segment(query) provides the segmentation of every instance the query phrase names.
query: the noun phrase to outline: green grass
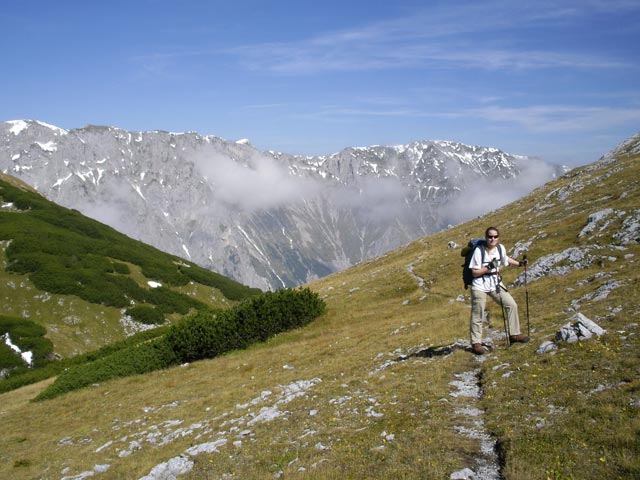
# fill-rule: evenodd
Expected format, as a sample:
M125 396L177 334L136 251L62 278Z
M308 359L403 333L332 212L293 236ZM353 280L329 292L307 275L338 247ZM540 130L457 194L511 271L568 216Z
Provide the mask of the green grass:
M0 212L0 316L20 318L46 328L46 340L54 346L43 355L38 354L34 369L44 368L52 358L67 358L85 353L123 339L142 329L177 321L191 312L224 309L259 292L173 255L169 255L126 236L73 210L67 209L50 202L22 183L6 175L0 175L0 198L4 205ZM23 375L23 379L0 380L0 390L39 378L56 371L56 366L36 374L21 367L22 363L17 354L3 347L0 351L0 370L7 369L12 377ZM153 280L162 284L160 288L151 288L148 283Z
M21 479L75 475L105 463L110 468L101 478L138 478L191 447L224 438L217 451L191 457L196 465L181 479L262 478L448 478L452 471L475 466L478 442L455 432L462 419L454 410L465 402L450 396L456 373L479 369L483 395L477 404L484 410L484 425L498 440L503 478L509 480L639 478L640 327L634 325L640 311L639 275L640 247L637 241L616 249L614 234L621 221L617 220L592 238L578 236L590 214L609 207L630 213L638 208L639 159L636 155L601 169L582 168L501 209L308 284L327 304L326 313L304 328L282 333L244 350L143 375L109 381L43 402L30 402L46 385L32 385L0 395L0 477ZM533 240L527 252L532 263L544 255L575 247L600 246L591 253L602 257L585 268L528 282L532 343L508 347L499 340L481 364L469 353L458 349L446 357L394 359L429 346L447 345L468 335L469 299L462 286L460 250L446 248L449 240L463 245L469 237L481 235L487 225L497 225L507 247ZM573 313L569 310L581 296L578 310L609 331L605 336L573 345L559 345L556 355L534 353L539 344L551 338ZM601 300L588 297L606 280L616 280L621 285ZM302 380L314 382L299 395L284 403L286 388ZM561 202L553 192L577 181L585 186ZM526 323L524 287L510 288L520 307L522 323ZM492 331L500 333L502 325L499 309L491 305ZM269 421L249 422L262 412L276 410L281 414ZM169 437L165 443L146 441L153 431ZM519 271L513 267L504 271L505 281L512 282ZM408 266L426 282L424 288L408 273Z

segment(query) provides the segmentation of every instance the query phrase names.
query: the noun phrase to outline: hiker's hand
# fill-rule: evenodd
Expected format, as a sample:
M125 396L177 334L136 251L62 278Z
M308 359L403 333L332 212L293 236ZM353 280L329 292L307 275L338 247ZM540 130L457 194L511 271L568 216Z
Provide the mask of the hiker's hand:
M518 266L521 267L526 266L528 265L528 261L526 258L520 261L519 262Z
M493 270L498 268L499 264L499 260L498 259L494 259L490 261L487 266L488 266L489 270Z

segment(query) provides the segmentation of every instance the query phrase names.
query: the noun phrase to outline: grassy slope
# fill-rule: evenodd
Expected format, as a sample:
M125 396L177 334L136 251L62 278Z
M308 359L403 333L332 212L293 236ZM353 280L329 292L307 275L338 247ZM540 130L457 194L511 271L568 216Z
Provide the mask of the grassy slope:
M7 271L7 247L14 241L14 234L36 244L36 248L51 248L49 239L64 239L62 243L77 244L89 250L94 244L93 256L126 265L131 273L118 276L130 278L143 289L149 290L148 281L159 279L143 274L144 268L177 272L179 264L190 269L199 268L175 256L169 255L127 237L100 223L47 201L26 184L8 175L0 174L0 197L4 201L0 214L0 296L0 315L28 318L44 325L48 329L47 336L53 343L55 352L64 357L86 352L119 340L139 329L142 325L123 321L125 309L94 303L74 295L57 294L39 290L30 279L30 275ZM209 286L220 282L243 295L250 294L253 290L200 268L208 286L193 280L183 285L170 286L165 282L161 282L172 290L214 308L227 308L231 302L220 289ZM85 254L78 251L77 255L64 252L59 253L60 258L71 265ZM12 206L15 197L30 203L30 208L20 210ZM106 256L104 250L107 245L124 258L114 259ZM173 321L182 317L179 313L169 313L165 317ZM133 252L130 256L133 261L127 261L127 249ZM37 243L32 239L44 238L45 242ZM12 192L11 186L18 189ZM31 219L26 224L25 218Z
M608 246L621 221L616 221L593 239L577 237L590 214L608 207L629 212L640 207L638 191L639 168L637 155L601 169L578 169L513 204L450 230L426 237L379 258L311 283L310 287L324 296L329 312L308 327L281 335L246 351L161 372L109 382L46 402L29 403L40 387L35 385L0 395L0 478L61 478L109 465L107 472L93 478L139 478L156 465L184 452L189 446L221 440L217 450L193 456L194 470L180 478L272 478L278 471L288 478L448 478L452 471L474 466L478 443L455 432L459 420L451 395L453 375L481 366L485 425L498 438L505 479L632 478L640 476L638 404L640 400L638 327L632 325L640 311L637 266L640 248L636 242L619 251ZM468 336L468 302L455 301L461 289L459 251L446 248L449 240L462 244L469 236L478 236L489 223L500 227L504 244L532 241L527 253L531 260L575 246L602 245L598 260L586 268L529 282L533 343L506 348L500 341L481 364L469 353L458 349L446 357L393 359L430 345L444 345ZM535 348L568 320L571 302L594 291L606 280L618 280L621 285L602 300L582 299L579 310L611 332L604 337L573 345L561 345L556 355L535 355ZM575 182L586 186L561 202L558 189ZM302 379L310 382L299 397L286 396ZM520 305L525 324L523 287L510 290ZM492 306L492 317L498 319L495 332L501 332L500 310ZM512 281L517 273L514 268L505 271L505 280ZM257 415L280 412L272 421ZM426 281L423 287L408 270Z

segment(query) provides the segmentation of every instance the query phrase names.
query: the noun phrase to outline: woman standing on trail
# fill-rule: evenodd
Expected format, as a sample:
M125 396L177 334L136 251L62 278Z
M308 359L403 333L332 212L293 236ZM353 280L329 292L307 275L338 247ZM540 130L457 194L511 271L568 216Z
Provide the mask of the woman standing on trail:
M503 314L506 314L506 320L508 327L509 342L529 342L529 337L520 333L520 327L517 304L502 282L499 272L500 267L509 265L518 266L523 266L527 260L520 262L507 256L505 247L499 243L499 230L494 227L488 227L485 232L485 242L483 247L475 248L469 267L473 276L473 281L471 285L471 301L470 334L473 354L483 355L482 334L482 325L487 297L490 297L503 308Z

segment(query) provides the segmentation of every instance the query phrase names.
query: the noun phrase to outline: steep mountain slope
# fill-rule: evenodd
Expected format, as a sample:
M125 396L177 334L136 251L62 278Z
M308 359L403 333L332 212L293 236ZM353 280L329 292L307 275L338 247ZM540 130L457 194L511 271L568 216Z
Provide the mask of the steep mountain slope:
M640 427L640 328L636 320L640 311L637 264L640 253L640 134L594 164L576 169L513 203L467 223L422 238L396 250L309 284L327 302L327 313L307 327L277 337L252 349L148 375L109 382L38 404L28 403L43 386L37 385L0 395L0 476L11 478L187 478L470 478L470 471L482 474L482 478L529 479L566 479L637 478L640 474L640 453L637 438ZM448 246L481 234L488 225L497 225L510 254L519 258L526 249L530 263L525 291L523 270L506 269L503 275L520 307L522 324L526 325L526 294L528 290L532 343L505 346L500 309L492 306L487 336L493 350L480 358L463 349L468 333L469 298L462 286L459 249ZM555 353L535 354L541 343L556 339L556 332L579 312L606 329L607 334L572 344L554 341Z
M53 342L53 356L67 356L91 350L123 338L136 331L147 329L167 320L177 320L192 309L225 308L231 303L252 294L256 291L176 256L170 255L128 237L73 210L66 209L47 200L18 179L0 173L0 245L2 249L2 267L0 271L0 316L14 318L13 324L28 319L46 328L47 338Z
M22 179L55 202L77 210L164 251L182 256L243 283L265 289L297 285L383 253L411 240L496 207L551 178L554 170L533 159L510 155L494 148L474 147L452 142L416 142L404 146L353 148L325 157L303 157L273 152L260 152L245 142L237 143L195 133L130 132L115 128L90 126L67 131L41 122L20 120L0 123L0 170ZM473 182L475 191L492 186L496 195L486 202L467 202L465 193Z

